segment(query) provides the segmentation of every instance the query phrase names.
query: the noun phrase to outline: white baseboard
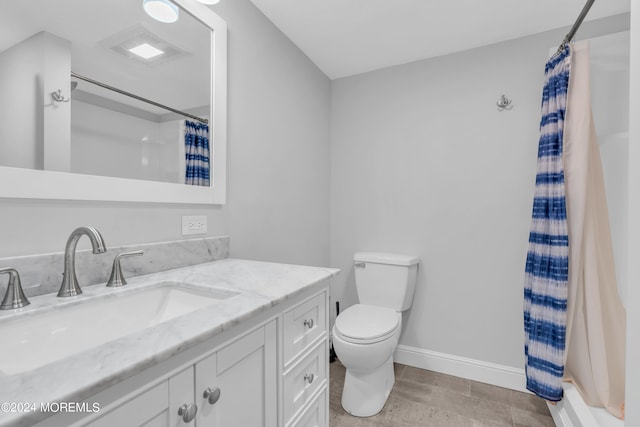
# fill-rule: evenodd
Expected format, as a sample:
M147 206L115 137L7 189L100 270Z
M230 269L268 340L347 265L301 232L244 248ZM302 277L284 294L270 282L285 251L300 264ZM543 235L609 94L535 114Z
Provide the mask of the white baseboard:
M519 391L527 393L524 369L519 369L511 367L453 355L426 350L403 345L399 345L395 352L394 361L403 364L472 380Z
M572 417L566 407L562 401L555 405L548 404L547 402L547 406L550 412L556 427L583 427L579 424L575 424L572 419Z

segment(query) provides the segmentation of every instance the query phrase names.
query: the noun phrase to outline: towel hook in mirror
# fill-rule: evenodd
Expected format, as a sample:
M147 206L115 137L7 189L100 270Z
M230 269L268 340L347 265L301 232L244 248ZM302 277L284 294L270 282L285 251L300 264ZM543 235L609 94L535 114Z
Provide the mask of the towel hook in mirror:
M51 92L51 96L54 102L69 102L70 100L70 98L65 98L62 93L62 90L60 89L56 90L58 91Z

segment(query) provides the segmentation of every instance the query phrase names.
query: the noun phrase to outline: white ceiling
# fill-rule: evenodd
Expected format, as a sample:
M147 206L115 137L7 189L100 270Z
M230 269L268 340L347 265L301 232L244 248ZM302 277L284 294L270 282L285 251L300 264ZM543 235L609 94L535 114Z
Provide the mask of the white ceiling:
M558 28L573 25L587 0L459 0L455 1L435 0L250 0L331 79L343 77L386 67L451 53ZM630 11L630 0L597 0L586 19L590 20Z

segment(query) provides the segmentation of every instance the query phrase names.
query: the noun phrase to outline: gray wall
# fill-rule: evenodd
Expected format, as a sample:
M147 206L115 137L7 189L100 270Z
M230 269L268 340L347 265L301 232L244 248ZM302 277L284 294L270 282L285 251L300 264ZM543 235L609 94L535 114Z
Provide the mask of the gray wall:
M553 31L442 57L412 63L333 81L331 115L331 265L344 271L333 283L333 297L342 300L344 307L356 302L352 258L355 251L385 251L415 254L422 259L414 302L405 318L406 328L399 342L407 346L519 368L523 367L522 288L534 183L543 71L551 47L558 44L567 30ZM577 38L583 38L629 29L628 14L585 24ZM513 99L514 110L498 112L494 103L503 92Z
M229 79L229 188L227 209L232 256L252 259L320 265L329 265L329 133L330 81L248 1L223 1L213 9L228 21L231 71Z
M110 246L181 239L181 215L208 215L209 236L231 234L231 256L316 265L329 265L329 113L330 81L278 30L247 0L234 0L217 5L213 10L227 20L229 30L228 85L228 203L221 207L55 201L15 200L0 199L0 257L63 251L68 234L78 225L92 225L99 229ZM86 239L81 239L81 247L88 247Z

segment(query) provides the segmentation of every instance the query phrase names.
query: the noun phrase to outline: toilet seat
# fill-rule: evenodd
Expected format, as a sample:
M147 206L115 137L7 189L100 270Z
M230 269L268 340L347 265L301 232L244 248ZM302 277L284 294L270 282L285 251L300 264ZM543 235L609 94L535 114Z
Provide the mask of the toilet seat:
M394 310L388 308L361 304L357 304L342 312L336 319L334 327L334 331L339 337L345 341L356 344L370 344L382 341L394 335L400 329L400 314Z

